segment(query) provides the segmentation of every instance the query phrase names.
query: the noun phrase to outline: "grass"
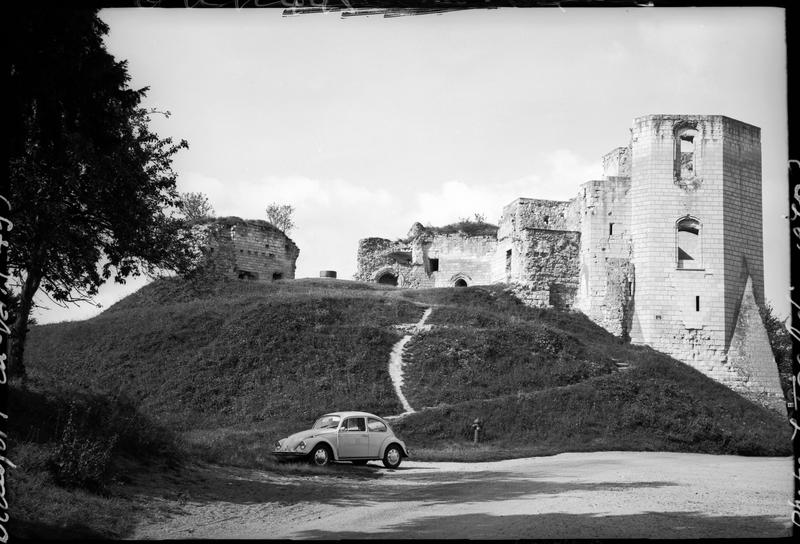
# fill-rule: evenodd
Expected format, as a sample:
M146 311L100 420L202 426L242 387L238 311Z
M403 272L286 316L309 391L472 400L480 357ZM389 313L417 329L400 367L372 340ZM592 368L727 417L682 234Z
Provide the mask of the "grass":
M202 283L171 279L157 280L90 320L32 327L26 354L31 386L11 388L11 459L22 462L13 477L21 534L40 535L59 527L76 536L124 537L131 529L130 517L118 513L132 505L113 490L125 484L120 475L161 471L195 461L312 475L317 467L274 462L269 453L275 440L309 426L316 417L327 411L357 409L390 416L402 412L388 373L389 350L402 337L395 325L418 322L425 308L434 305L430 331L419 333L407 344L404 393L418 411L391 424L408 443L415 459L481 461L573 451L621 450L695 452L749 455L790 455L790 428L784 418L746 399L679 362L646 347L627 345L580 314L525 307L502 286L409 290L352 281L316 279L263 283L225 281ZM104 483L95 489L67 487L53 475L52 456L58 447L86 452L87 467L102 465L104 450L110 450L108 472L96 472ZM72 436L64 434L72 399L78 399L80 422ZM471 424L477 416L485 422L480 444L473 445ZM80 473L80 463L62 467L68 473Z
M433 329L415 336L407 346L404 391L413 406L435 408L397 424L416 449L472 437L463 431L478 416L487 419L487 439L508 450L520 437L566 451L596 448L789 454L788 426L782 420L681 363L644 347L627 345L580 314L525 307L501 285L455 289L400 290L363 282L315 279L268 283L225 281L199 285L173 278L154 282L91 320L34 327L29 334L28 368L47 387L61 384L72 389L115 395L123 391L140 412L181 438L194 451L205 450L208 460L265 466L267 450L276 439L308 426L321 412L356 408L388 416L402 411L388 374L388 358L392 345L402 337L393 325L417 322L426 306L436 306L428 322ZM615 363L628 363L629 370L617 372Z
M424 409L395 423L394 427L412 444L419 444L415 457L431 460L443 459L439 451L468 450L472 447L472 422L478 417L484 422L481 437L482 453L470 453L471 458L490 459L554 454L569 451L602 451L607 450L691 452L719 454L783 456L792 452L786 423L772 412L754 404L724 387L648 348L634 348L638 353L636 365L627 371L593 377L572 385Z
M277 282L273 284L245 284L222 282L207 291L195 293L190 286L171 280L151 284L101 315L88 321L42 326L32 330L29 350L30 372L44 380L97 391L128 391L147 413L176 431L246 424L280 434L308 423L322 412L356 407L382 414L396 413L401 407L394 394L386 363L391 346L401 337L390 325L418 320L424 310L412 302L390 297L384 292L351 284L342 289L332 289L329 282Z
M429 332L417 336L407 345L408 363L404 379L407 391L406 395L411 405L419 407L458 403L474 399L485 399L567 385L612 372L615 368L613 361L602 355L593 353L576 337L541 324L523 322L483 328L460 325L435 328Z
M52 538L87 539L124 537L133 527L136 516L130 513L138 507L116 494L115 489L128 480L132 469L146 477L157 465L161 471L175 469L182 455L173 434L136 410L135 406L125 397L94 394L63 388L44 387L33 378L23 387L13 382L9 389L9 457L18 467L7 472L9 501L14 506L9 527L14 537L31 539Z

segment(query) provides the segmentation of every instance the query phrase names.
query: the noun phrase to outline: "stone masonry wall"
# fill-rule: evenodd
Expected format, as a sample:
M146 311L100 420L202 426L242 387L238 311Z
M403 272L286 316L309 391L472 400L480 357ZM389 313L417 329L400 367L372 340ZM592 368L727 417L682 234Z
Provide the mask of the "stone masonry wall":
M768 336L762 322L757 301L754 294L752 280L748 279L744 289L731 342L728 351L728 367L731 373L735 374L735 379L730 380L735 388L743 392L766 392L761 397L762 402L779 410L783 411L783 397L777 393L782 390Z
M633 267L630 262L632 249L630 239L630 204L628 199L630 177L611 177L604 180L594 180L581 185L578 196L575 200L580 216L581 250L580 257L580 285L574 306L609 331L622 337L628 337L628 312L633 286Z
M265 221L255 220L244 220L235 217L218 219L209 224L209 260L211 265L227 276L234 279L248 279L262 281L272 281L280 279L294 279L299 249L283 232Z
M632 132L631 223L633 252L632 261L637 272L631 340L637 343L644 343L673 356L720 380L728 380L729 372L723 368L726 356L724 302L722 195L723 189L722 166L722 125L714 118L691 116L671 116L657 115L635 119ZM683 187L675 179L676 130L688 122L697 129L695 171L699 184ZM692 268L678 268L676 222L687 216L695 218L700 222L700 252Z
M760 132L758 128L723 117L722 124L724 137L722 151L722 172L725 179L722 196L724 241L723 250L724 267L726 343L731 341L746 281L751 277L755 299L760 306L764 304L763 279L763 252Z
M463 280L467 285L486 285L491 283L492 277L492 264L497 248L497 240L495 236L470 236L462 234L448 234L444 235L435 235L429 243L425 244L424 250L426 261L430 271L430 259L438 259L438 271L420 278L420 285L434 287L451 287L459 279Z
M553 236L564 238L566 245L571 246L566 240L574 238L563 233L578 231L579 217L573 201L557 201L519 198L504 207L499 224L497 236L498 243L491 274L492 282L525 284L528 288L543 291L535 297L542 305L549 305L549 287L539 278L535 268L544 266L541 277L550 276L553 282L577 286L577 272L572 279L572 265L563 262L550 265L541 258L551 250L540 247L538 259L532 268L528 258L534 258L537 252L536 243L546 244L550 247L559 247L559 243L541 234L539 242L534 241L534 231L542 233L548 232L557 233ZM567 274L562 278L558 278L558 269ZM534 299L528 294L529 301Z
M602 157L603 175L604 178L613 177L630 177L630 147L617 147Z
M580 242L580 233L570 231L557 231L538 229L526 229L520 233L518 248L519 269L517 275L513 276L512 281L532 291L547 293L547 298L542 300L545 305L567 310L572 307L578 287Z
M359 241L358 264L355 279L366 281L379 281L384 274L395 274L398 286L418 288L451 287L459 280L463 281L466 285L491 283L491 265L496 252L497 242L495 236L471 235L463 233L439 234L423 228L417 229L412 228L410 234L413 238L407 241L392 241L379 238L367 238Z
M393 272L397 277L400 273L401 267L397 258L392 256L393 252L405 251L410 254L411 250L410 245L396 242L386 239L373 237L359 240L357 256L357 269L353 279L364 281L377 281L379 273Z

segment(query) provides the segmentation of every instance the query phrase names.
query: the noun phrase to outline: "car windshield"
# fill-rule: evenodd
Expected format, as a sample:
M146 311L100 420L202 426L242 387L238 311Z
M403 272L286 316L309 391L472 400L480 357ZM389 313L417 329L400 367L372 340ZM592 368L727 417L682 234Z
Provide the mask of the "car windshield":
M337 428L340 421L340 416L326 415L318 419L314 424L312 428L317 429Z

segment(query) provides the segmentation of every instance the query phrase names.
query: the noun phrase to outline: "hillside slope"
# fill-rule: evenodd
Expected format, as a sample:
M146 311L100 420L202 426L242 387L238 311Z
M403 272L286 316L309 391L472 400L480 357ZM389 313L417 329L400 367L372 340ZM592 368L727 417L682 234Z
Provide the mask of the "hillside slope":
M40 382L97 391L125 392L146 416L178 433L215 459L238 463L264 462L275 438L308 425L317 415L331 410L362 409L386 416L402 412L388 373L389 352L401 335L394 325L418 322L425 308L432 306L431 330L417 335L407 346L404 393L418 412L394 423L396 428L422 456L464 457L455 451L471 442L471 423L477 416L485 420L483 456L496 457L603 449L631 449L779 455L790 454L789 427L780 416L750 402L690 368L648 348L626 345L579 314L527 308L498 286L457 289L408 290L341 280L299 280L270 283L223 282L200 289L178 279L158 280L88 321L38 326L30 330L29 371Z

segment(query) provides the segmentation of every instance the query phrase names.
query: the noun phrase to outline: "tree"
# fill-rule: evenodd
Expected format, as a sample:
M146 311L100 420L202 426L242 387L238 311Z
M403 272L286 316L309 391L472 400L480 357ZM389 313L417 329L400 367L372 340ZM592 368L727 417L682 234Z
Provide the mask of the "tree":
M766 329L778 370L782 388L787 395L791 395L792 387L792 340L785 324L785 320L781 320L774 314L774 310L771 305L767 304L759 308L762 320Z
M287 234L293 229L295 225L292 218L295 210L293 206L287 204L281 205L275 203L271 203L266 207L266 212L269 222Z
M181 208L183 214L188 221L196 221L200 219L204 219L210 217L214 217L214 210L207 197L202 192L187 192L180 195L182 203Z
M150 114L139 105L147 89L128 89L127 63L118 61L104 49L103 38L109 28L97 17L97 9L57 9L48 5L14 10L7 29L14 47L10 49L10 79L7 87L10 137L9 169L12 230L10 234L8 269L19 290L10 340L9 374L24 377L24 347L34 296L40 289L58 303L88 301L108 278L124 284L126 277L166 269L183 270L191 258L185 220L167 215L166 209L181 206L171 157L188 144L160 138L149 130Z

